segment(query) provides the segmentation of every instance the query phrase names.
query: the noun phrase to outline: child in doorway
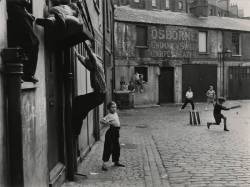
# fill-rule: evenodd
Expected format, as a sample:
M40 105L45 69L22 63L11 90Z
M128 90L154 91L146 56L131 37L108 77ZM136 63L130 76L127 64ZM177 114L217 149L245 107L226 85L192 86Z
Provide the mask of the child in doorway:
M124 165L119 162L120 152L119 133L120 127L120 123L118 115L116 111L117 110L117 106L115 102L111 101L113 102L108 103L107 107L109 111L109 112L105 117L101 119L100 123L104 124L105 125L109 125L109 129L107 131L105 135L105 138L104 147L102 160L103 160L102 170L105 171L107 171L107 162L108 162L111 155L112 155L112 162L113 160L115 166L121 167L125 167Z
M180 110L184 109L188 103L190 103L192 107L192 110L194 110L193 94L193 92L191 88L192 87L188 87L188 89L185 95L185 101Z
M214 90L212 85L210 85L209 87L209 91L208 89L206 93L207 99L207 104L208 106L204 109L207 110L208 110L209 104L212 103L213 105L216 97L216 93L215 90Z
M215 121L215 123L208 122L207 125L208 129L209 129L211 125L220 125L221 121L222 118L224 121L224 131L230 131L227 129L226 120L227 119L222 113L221 115L221 110L229 110L231 109L224 106L223 105L224 101L225 103L225 98L221 97L218 98L218 103L217 101L214 107L213 113Z

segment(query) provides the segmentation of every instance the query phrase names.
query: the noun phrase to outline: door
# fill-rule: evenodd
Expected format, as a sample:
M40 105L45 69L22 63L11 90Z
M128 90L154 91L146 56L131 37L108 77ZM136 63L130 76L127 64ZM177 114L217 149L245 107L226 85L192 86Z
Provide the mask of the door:
M160 69L159 84L159 102L162 103L170 103L174 102L174 68L170 67L164 67Z
M206 92L211 84L214 88L216 92L217 88L217 65L211 65L203 64L205 65L195 64L186 64L182 66L182 97L184 101L185 96L185 92L186 92L188 87L191 86L192 90L194 93L194 101L197 102L205 102L206 100Z
M63 153L62 128L63 120L62 112L63 114L62 86L63 83L62 78L62 66L61 68L62 56L60 51L56 54L48 54L48 57L46 61L46 88L47 94L46 92L47 108L47 121L48 143L48 167L51 174L56 175L62 169L58 166L62 167L63 159ZM50 176L51 179L57 176ZM59 171L55 171L55 169L58 170Z
M250 99L250 67L229 67L229 89L228 96L229 94L229 99Z

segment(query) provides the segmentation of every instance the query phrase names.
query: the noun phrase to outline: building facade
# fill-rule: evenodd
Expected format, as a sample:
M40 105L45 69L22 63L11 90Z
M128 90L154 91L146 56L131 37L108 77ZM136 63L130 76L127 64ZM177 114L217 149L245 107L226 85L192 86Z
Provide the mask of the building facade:
M66 180L74 180L74 176L77 171L77 165L99 138L104 129L99 124L99 118L105 114L105 104L112 100L113 55L113 14L114 6L111 0L74 1L64 0L59 1L27 0L10 1L2 0L0 4L1 9L0 48L1 53L0 64L0 105L1 109L0 116L0 130L1 146L0 162L2 166L0 172L0 186L59 186ZM86 94L93 91L90 80L90 72L76 59L74 49L86 57L84 41L88 39L93 40L94 50L99 62L104 66L108 88L107 95L103 104L89 112L87 116L83 121L80 136L74 137L72 133L74 125L72 123L72 101L77 96ZM32 82L24 80L22 68L26 68L25 60L30 58L22 58L23 50L13 43L13 23L19 20L29 23L32 19L32 25L26 28L29 34L24 36L38 38L39 46L35 76L39 82ZM67 6L71 3L75 3L79 11L75 19L79 21L82 29L67 28L69 32L63 38L57 38L58 36L62 37L60 32L67 32L63 30L55 34L48 26L38 23L38 18L48 18L49 12L55 7L63 4ZM25 17L10 17L17 6L21 13ZM14 38L19 41L22 37ZM24 4L28 12L24 11ZM14 71L14 66L18 71ZM15 66L11 65L14 61Z
M224 96L230 99L249 99L249 86L245 87L249 81L249 46L248 42L250 37L249 33L250 29L246 20L229 18L224 18L212 16L204 17L191 16L190 14L168 11L157 11L133 9L127 6L121 6L116 9L115 16L115 45L116 73L124 77L128 83L131 80L136 72L143 74L144 80L144 92L135 92L135 105L151 105L165 103L179 103L183 101L185 91L190 85L194 92L195 101L205 101L206 97L205 93L209 85L213 85L216 90L218 96ZM116 88L119 89L120 77L116 77ZM234 90L242 90L236 93ZM240 71L244 72L242 76Z
M239 12L237 4L231 4L230 0L198 0L200 1L192 0L116 0L113 2L119 6L129 5L132 8L145 9L150 10L154 9L161 10L168 10L176 12L183 12L190 13L190 8L191 8L198 2L199 6L207 6L205 14L212 16L231 17L237 17L239 16L238 12Z

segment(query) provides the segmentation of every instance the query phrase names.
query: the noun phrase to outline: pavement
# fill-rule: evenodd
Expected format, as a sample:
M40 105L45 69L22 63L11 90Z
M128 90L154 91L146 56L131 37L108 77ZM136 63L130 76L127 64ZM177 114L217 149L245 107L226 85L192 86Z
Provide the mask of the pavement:
M250 100L243 101L226 101L225 106L242 105L241 108L223 112L227 119L229 132L223 131L223 125L212 126L207 130L206 122L213 122L212 105L207 111L205 102L196 104L196 109L200 110L201 126L193 126L189 125L189 104L183 111L179 111L180 105L172 104L156 107L125 110L118 111L122 127L120 133L121 155L120 159L121 163L126 164L125 168L113 166L111 160L107 172L101 170L104 135L92 148L90 152L83 160L78 168L78 173L85 175L87 177L79 177L73 182L68 182L64 183L63 187L81 187L85 186L106 187L125 187L129 186L144 187L221 187L250 187L250 181Z

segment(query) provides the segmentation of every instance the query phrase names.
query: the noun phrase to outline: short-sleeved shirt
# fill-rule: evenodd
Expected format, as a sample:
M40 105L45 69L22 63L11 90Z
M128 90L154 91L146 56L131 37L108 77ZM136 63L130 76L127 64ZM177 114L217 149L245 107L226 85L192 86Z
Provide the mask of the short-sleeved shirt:
M215 94L216 94L214 90L208 90L206 94L208 98L214 99L215 98Z
M120 127L120 122L118 114L116 112L112 114L112 113L107 114L103 119L108 122L113 126L116 127Z
M193 97L193 92L191 91L187 91L186 94L186 98L188 99L192 99Z

